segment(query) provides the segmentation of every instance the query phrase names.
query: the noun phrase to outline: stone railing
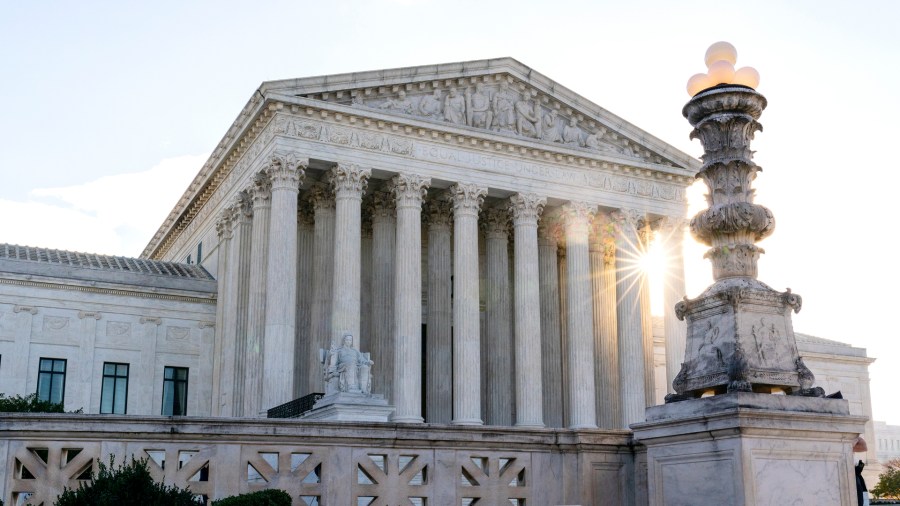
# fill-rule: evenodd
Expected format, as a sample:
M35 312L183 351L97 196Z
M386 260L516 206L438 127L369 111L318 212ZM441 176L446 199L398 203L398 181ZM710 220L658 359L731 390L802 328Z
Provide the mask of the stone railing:
M146 459L156 481L188 488L198 496L214 499L267 488L279 488L291 494L294 505L416 504L421 505L500 504L529 505L576 504L606 505L632 504L636 484L644 484L645 465L636 466L630 431L543 429L331 422L303 422L288 420L124 416L7 414L0 416L0 461L5 465L0 487L0 497L8 504L51 504L66 486L72 488L97 470L98 463L114 459L117 464L130 457Z

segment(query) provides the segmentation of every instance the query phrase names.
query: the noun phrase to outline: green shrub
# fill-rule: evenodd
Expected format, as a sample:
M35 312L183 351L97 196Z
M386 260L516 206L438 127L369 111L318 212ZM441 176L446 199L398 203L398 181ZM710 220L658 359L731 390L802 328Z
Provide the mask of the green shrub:
M40 413L63 413L65 412L62 404L57 404L46 401L38 400L36 392L24 397L18 395L11 397L6 397L5 393L0 393L0 412L17 412ZM74 413L79 413L83 411L79 409Z
M99 466L99 472L95 478L92 473L90 481L81 483L78 489L73 490L67 488L57 500L54 506L196 506L204 503L197 501L189 490L170 487L154 482L147 467L147 461L131 459L131 463L124 463L118 468L114 467L113 457L111 455L109 467L101 462Z
M229 497L214 501L212 506L291 506L292 502L290 495L283 491L278 489L268 489L265 490Z
M885 471L879 477L878 483L875 487L870 489L872 494L877 498L885 499L890 498L895 499L900 497L900 459L893 459L885 463Z

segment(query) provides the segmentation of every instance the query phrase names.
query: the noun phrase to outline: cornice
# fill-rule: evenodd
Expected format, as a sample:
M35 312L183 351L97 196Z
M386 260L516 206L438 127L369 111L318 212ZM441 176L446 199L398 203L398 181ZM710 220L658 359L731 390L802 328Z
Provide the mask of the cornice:
M165 257L177 238L192 221L250 149L255 146L256 155L279 133L272 131L272 123L279 113L382 131L496 154L515 155L551 163L586 168L596 168L643 179L666 182L686 187L692 183L699 162L544 77L536 73L528 75L528 85L553 90L540 92L552 95L557 102L570 96L571 103L562 104L571 113L628 137L631 142L650 147L659 155L690 167L675 167L603 152L592 152L563 145L555 145L497 133L479 128L432 121L415 117L385 113L375 109L355 107L316 99L279 94L276 87L264 85L249 101L191 184L140 255L145 258L160 259ZM585 116L577 110L596 109L595 117ZM257 141L265 130L270 137L261 143ZM512 59L504 59L522 67L531 70ZM523 81L522 77L511 74L513 78ZM490 74L500 69L493 67Z
M73 291L106 295L138 297L139 298L163 300L204 304L215 304L217 300L216 294L212 293L206 297L197 297L177 294L152 288L147 291L118 288L100 285L96 286L59 282L11 278L0 278L0 285L8 285L57 290Z

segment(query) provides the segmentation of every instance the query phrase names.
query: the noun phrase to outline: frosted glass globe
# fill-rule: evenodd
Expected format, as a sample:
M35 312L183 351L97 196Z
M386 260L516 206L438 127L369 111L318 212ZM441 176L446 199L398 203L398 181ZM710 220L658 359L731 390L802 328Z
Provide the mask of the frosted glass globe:
M735 72L733 83L750 87L755 89L759 86L760 76L757 70L752 67L742 67Z
M735 75L735 71L732 63L724 60L721 60L714 62L710 65L708 74L710 81L710 85L715 85L723 83L732 83Z
M687 90L690 96L694 96L701 91L712 86L710 83L709 78L706 73L700 73L696 74L689 79L687 83Z
M733 65L736 63L737 55L736 48L731 44L724 41L720 41L711 45L706 52L705 57L705 62L708 68L714 63L722 60L727 61Z

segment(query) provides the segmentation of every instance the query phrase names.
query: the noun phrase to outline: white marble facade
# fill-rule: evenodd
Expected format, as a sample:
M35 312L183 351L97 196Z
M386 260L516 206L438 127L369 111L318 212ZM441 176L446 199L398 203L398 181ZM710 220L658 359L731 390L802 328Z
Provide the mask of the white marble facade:
M201 239L218 230L218 245L210 244L204 265L218 276L222 327L218 331L218 377L213 379L214 415L256 416L266 409L320 389L318 363L312 351L327 347L346 332L354 335L356 345L374 355L374 385L396 408L395 421L499 425L597 427L599 412L618 410L619 396L640 396L631 409L603 419L608 428L622 428L638 420L647 402L642 389L631 393L626 381L616 395L597 396L601 351L594 343L604 324L607 343L630 352L602 363L607 369L632 358L652 381L647 299L640 284L620 279L620 290L635 303L619 316L618 335L595 315L594 298L601 299L598 262L613 266L615 246L602 257L592 256L590 244L602 232L609 243L675 222L686 214L685 189L692 181L697 161L511 59L484 61L264 83L144 252L148 258L182 261ZM550 286L542 280L540 256L547 233L554 237L558 261L567 274ZM546 351L561 366L548 376ZM550 316L560 332L545 333ZM548 304L559 306L559 314L544 315ZM616 221L613 216L625 213L632 220ZM250 236L249 248L234 245ZM255 258L267 259L266 272Z

